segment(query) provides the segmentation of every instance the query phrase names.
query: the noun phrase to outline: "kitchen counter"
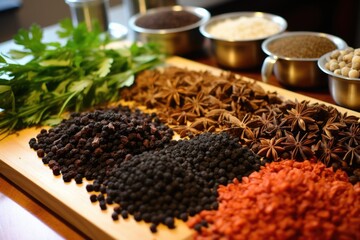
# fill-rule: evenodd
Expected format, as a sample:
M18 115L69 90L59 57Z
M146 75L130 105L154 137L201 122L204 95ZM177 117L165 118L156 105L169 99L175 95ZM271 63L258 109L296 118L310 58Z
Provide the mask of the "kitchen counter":
M3 175L0 170L0 239L8 240L17 239L87 239L88 237L81 232L48 208L43 204L25 192ZM327 89L323 89L315 91L308 91L292 89L290 90L328 103L334 103ZM218 67L214 59L209 55L208 50L206 42L204 52L191 56L186 57L192 61L215 67ZM109 19L123 24L127 18L123 8L121 7L112 8ZM256 80L261 81L260 69L256 69L251 71L235 71L240 74ZM45 29L45 35L48 40L53 40L57 26L51 26ZM5 52L11 48L16 47L12 41L0 44L0 52ZM283 88L272 75L269 84Z

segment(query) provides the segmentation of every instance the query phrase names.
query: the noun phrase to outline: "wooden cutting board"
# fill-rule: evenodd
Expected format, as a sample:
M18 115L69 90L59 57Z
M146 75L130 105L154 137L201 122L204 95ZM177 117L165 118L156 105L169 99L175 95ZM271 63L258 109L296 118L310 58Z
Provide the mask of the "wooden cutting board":
M85 189L86 183L78 185L73 181L65 184L60 176L57 177L53 175L51 170L37 157L36 152L31 149L28 143L30 139L38 134L41 129L29 128L7 137L0 141L0 173L9 179L25 191L37 199L57 214L73 225L92 239L130 239L143 240L162 239L166 240L175 239L191 239L193 231L188 228L184 222L180 221L176 221L176 229L170 230L164 226L159 226L158 233L152 234L149 229L149 224L142 222L137 222L131 217L125 220L121 218L119 221L113 221L111 215L113 211L112 207L108 207L105 211L101 210L98 203L91 203L89 199L90 195ZM222 70L214 68L179 57L172 57L167 60L167 64L194 70L207 70L211 71L215 74L219 74ZM327 103L314 99L286 90L275 87L261 82L256 82L266 90L277 93L287 99L309 100L311 102ZM360 117L360 113L335 106L341 112Z

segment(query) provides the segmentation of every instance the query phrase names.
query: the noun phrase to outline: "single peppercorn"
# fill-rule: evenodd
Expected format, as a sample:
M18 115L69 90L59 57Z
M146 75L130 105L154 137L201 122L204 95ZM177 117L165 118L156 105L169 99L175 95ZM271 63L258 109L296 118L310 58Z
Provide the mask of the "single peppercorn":
M111 216L113 217L111 218L115 221L120 219L119 218L118 213L114 212L113 212Z
M92 202L96 202L97 201L97 197L96 194L92 194L91 196L90 194L90 201Z

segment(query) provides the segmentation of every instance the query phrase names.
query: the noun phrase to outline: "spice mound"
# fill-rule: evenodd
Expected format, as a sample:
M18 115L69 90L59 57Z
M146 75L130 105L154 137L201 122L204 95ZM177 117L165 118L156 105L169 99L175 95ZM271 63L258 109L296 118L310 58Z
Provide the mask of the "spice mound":
M192 137L203 132L227 131L238 137L243 145L247 145L251 150L271 161L277 161L281 159L292 159L302 161L306 159L315 159L326 164L326 166L346 171L352 184L360 181L360 124L359 117L345 113L340 112L333 106L305 101L284 100L275 92L268 92L254 82L244 77L228 72L215 75L207 71L194 71L182 68L168 67L161 70L147 70L137 76L136 83L129 88L121 90L121 94L124 99L155 109L160 119L168 124L181 137Z
M62 175L64 181L67 182L74 178L77 183L81 183L84 177L89 180L105 177L107 171L133 155L138 154L144 151L159 148L172 139L173 135L173 131L167 126L161 123L155 114L147 114L143 113L139 110L132 111L127 107L120 106L110 109L98 109L93 112L73 113L69 119L63 121L57 126L48 130L43 129L37 136L29 141L30 147L37 151L37 155L42 159L43 163L48 165L52 170L54 175Z
M91 197L94 201L99 200L100 207L104 208L104 202L118 204L112 215L113 219L117 220L119 215L125 218L130 214L134 216L135 220L151 223L150 230L156 233L158 224L164 224L170 228L175 228L175 218L185 221L192 216L204 209L211 210L216 210L218 205L217 200L217 185L230 183L234 178L241 178L259 169L263 163L257 155L239 144L239 139L232 137L226 133L205 133L188 140L173 141L160 150L150 151L137 155L112 168L108 173L103 181L98 180L86 188L91 192L95 189L105 189L106 199L103 193L92 193Z
M170 29L184 27L195 23L199 21L200 19L198 16L190 12L182 10L183 11L174 11L168 10L170 11L163 11L155 13L148 14L139 18L136 22L135 24L140 27L144 28L153 29Z
M312 35L295 35L291 36L288 36L281 38L276 39L268 44L268 48L271 53L280 57L297 58L319 58L324 54L331 51L335 50L337 47L331 40L325 37L318 36Z
M188 225L198 230L195 239L317 239L360 239L360 184L353 185L347 181L347 176L343 171L339 170L335 172L321 163L313 163L309 161L299 162L289 160L267 164L258 172L254 172L248 177L244 177L240 183L236 178L233 183L226 186L220 186L218 190L219 207L217 211L203 211L188 221Z

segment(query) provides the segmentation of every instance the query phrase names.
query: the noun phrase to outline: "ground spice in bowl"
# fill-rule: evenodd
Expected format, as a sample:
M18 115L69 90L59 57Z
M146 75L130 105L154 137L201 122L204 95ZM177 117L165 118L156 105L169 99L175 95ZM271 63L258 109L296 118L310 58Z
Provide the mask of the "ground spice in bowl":
M220 186L218 190L219 207L217 211L203 211L198 215L188 221L189 226L198 230L195 239L324 239L360 239L360 232L358 228L360 221L360 184L353 185L348 182L345 172L339 170L335 172L321 163L311 163L310 161L298 162L287 160L268 164L258 172L254 172L248 177L243 178L241 183L236 178L233 183L226 186Z
M241 16L236 18L227 18L221 21L216 22L212 25L210 25L208 31L214 38L227 40L228 41L240 41L247 40L264 38L277 33L282 30L280 25L272 20L263 17L251 16Z
M196 15L190 12L184 10L178 11L169 10L167 11L162 11L156 12L143 16L136 20L135 24L140 27L150 29L169 29L178 28L190 25L200 21L200 18Z
M324 54L333 50L338 49L334 42L329 39L325 37L313 35L294 35L292 36L287 36L282 38L278 38L268 44L268 50L273 54L277 56L283 57L294 58L319 58Z

